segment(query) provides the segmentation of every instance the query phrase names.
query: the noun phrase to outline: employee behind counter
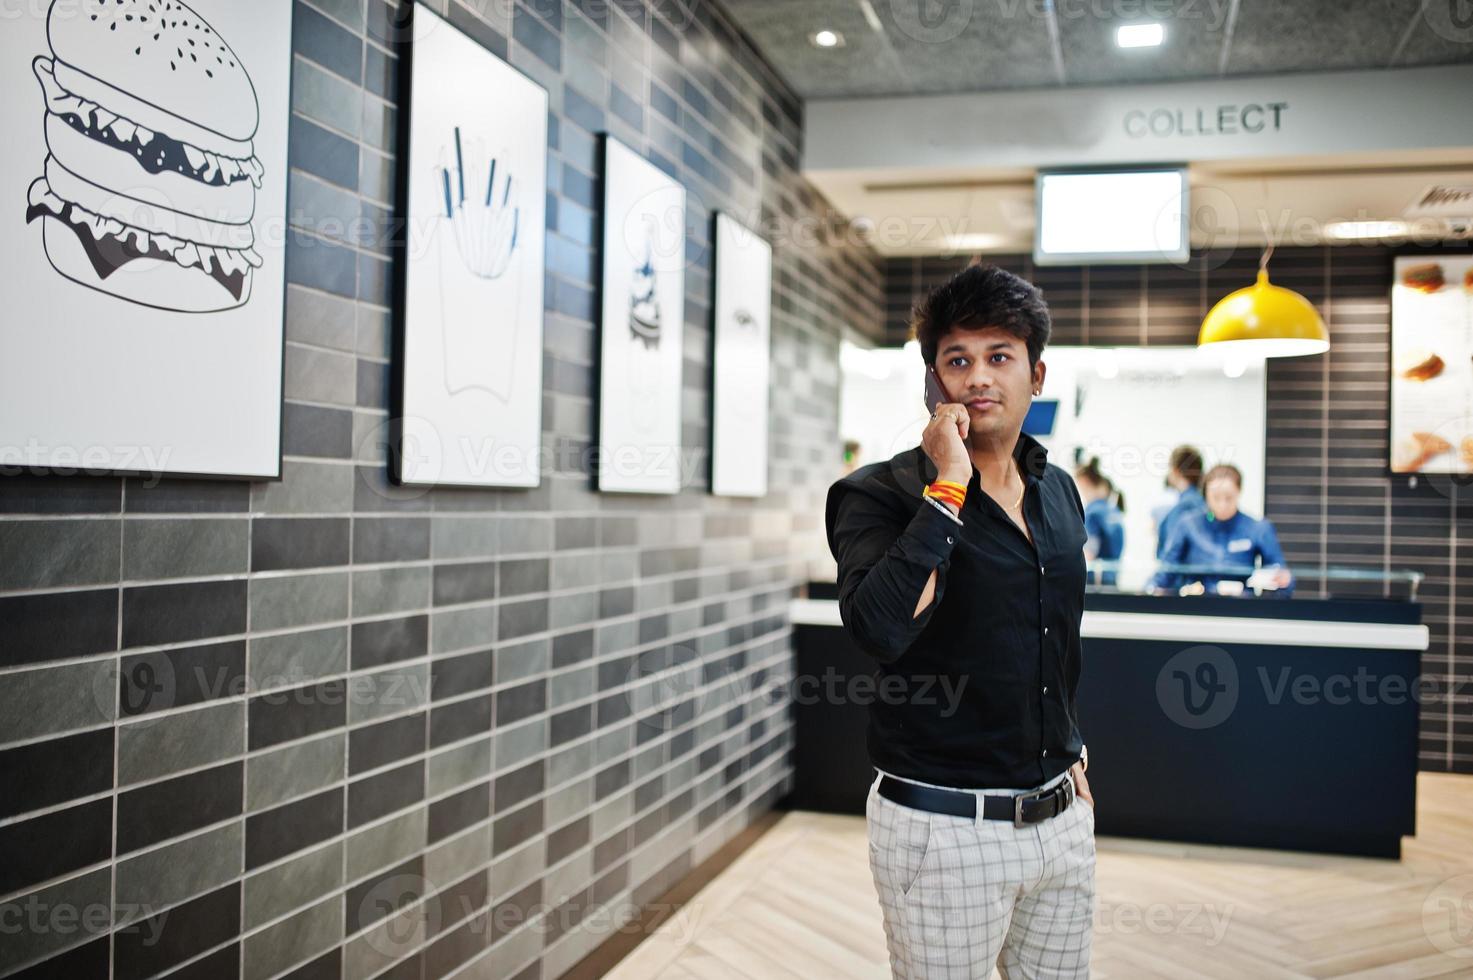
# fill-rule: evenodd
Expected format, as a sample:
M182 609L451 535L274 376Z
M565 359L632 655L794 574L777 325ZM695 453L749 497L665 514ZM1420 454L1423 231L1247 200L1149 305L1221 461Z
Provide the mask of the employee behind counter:
M1295 578L1287 567L1272 522L1242 513L1237 507L1242 487L1242 473L1232 464L1220 464L1207 471L1202 480L1206 509L1186 514L1174 522L1159 557L1163 565L1146 586L1154 594L1254 594L1248 590L1259 590L1285 598L1291 596ZM1254 568L1260 559L1263 567Z

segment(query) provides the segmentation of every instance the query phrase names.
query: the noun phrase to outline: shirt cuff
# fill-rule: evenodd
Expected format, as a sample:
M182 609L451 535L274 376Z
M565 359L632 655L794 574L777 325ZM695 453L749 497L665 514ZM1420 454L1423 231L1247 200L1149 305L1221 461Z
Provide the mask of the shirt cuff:
M944 514L945 516L958 525L964 525L959 517L943 504L934 498L928 496L923 498L928 503Z

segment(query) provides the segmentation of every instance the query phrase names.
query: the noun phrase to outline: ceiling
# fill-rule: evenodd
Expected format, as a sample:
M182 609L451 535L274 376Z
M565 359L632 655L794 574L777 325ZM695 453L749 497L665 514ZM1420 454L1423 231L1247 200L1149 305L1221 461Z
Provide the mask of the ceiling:
M930 94L1038 87L1122 84L1308 71L1370 69L1473 62L1473 15L1466 0L725 0L723 5L799 95L806 99L867 96ZM1152 20L1165 25L1165 42L1158 48L1123 50L1116 47L1113 34L1119 25ZM816 48L808 39L821 28L839 32L845 44L831 49Z
M1400 219L1431 184L1473 185L1473 147L1465 150L1405 151L1348 155L1191 163L1191 242L1195 249L1259 244L1312 245L1326 241L1326 227L1334 222ZM1034 171L991 169L912 173L856 170L809 175L837 210L870 226L862 239L879 253L887 256L1032 252L1034 225ZM983 236L957 241L952 235Z

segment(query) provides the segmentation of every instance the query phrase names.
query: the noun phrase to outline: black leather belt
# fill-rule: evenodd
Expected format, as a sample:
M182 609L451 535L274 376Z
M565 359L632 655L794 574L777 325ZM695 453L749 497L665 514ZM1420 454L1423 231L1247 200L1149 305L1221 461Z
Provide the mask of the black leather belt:
M1017 828L1047 819L1060 813L1073 803L1075 796L1072 780L1066 776L1060 783L1048 789L1014 796L983 796L983 817L989 819L1011 820ZM920 785L885 776L881 777L878 788L880 795L901 805L928 811L975 819L977 794Z

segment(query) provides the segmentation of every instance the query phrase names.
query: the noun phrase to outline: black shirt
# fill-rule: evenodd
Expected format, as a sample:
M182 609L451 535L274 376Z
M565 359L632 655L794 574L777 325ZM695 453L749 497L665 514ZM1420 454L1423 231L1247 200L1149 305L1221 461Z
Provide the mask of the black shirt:
M942 785L972 788L1035 787L1068 769L1081 755L1075 700L1081 665L1080 631L1085 581L1083 506L1071 476L1046 460L1046 449L1030 436L1020 435L1015 451L1026 486L1023 507L1034 542L981 487L974 466L958 523L920 494L938 472L920 446L860 468L829 487L826 510L827 541L838 564L839 609L846 630L860 648L880 661L869 711L868 748L872 765L893 774ZM912 617L930 573L939 567L934 599L918 617Z

